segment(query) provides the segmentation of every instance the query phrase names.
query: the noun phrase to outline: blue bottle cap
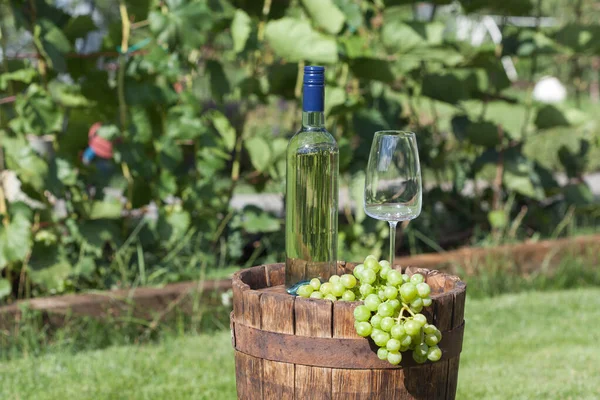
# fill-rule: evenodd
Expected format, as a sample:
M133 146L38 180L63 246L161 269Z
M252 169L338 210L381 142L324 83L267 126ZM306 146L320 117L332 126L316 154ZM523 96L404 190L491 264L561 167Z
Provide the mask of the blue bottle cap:
M325 68L322 66L304 66L303 91L303 112L324 112L324 72Z
M322 66L304 66L304 77L303 81L304 85L324 85L324 72L325 68Z

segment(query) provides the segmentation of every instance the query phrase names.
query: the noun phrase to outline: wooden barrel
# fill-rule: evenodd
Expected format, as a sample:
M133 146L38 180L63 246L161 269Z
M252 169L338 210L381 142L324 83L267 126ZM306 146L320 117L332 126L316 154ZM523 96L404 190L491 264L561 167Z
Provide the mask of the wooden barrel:
M435 271L407 268L405 272L410 275L417 272L423 274L432 290L432 305L421 312L444 333L439 345L442 350L442 359L436 363L415 364L409 352L405 353L401 364L397 367L378 359L373 342L355 334L353 310L359 303L300 298L288 295L284 289L284 264L271 264L238 271L233 278L233 310L231 318L232 340L235 351L237 393L239 399L278 399L370 399L455 399L464 324L463 320L466 285L459 278ZM339 263L338 274L351 272L355 264Z

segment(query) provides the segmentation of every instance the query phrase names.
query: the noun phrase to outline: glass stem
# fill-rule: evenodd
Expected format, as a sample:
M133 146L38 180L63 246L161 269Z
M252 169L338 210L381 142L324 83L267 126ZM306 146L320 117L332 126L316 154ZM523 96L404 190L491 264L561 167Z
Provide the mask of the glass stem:
M390 264L393 269L394 264L395 248L395 243L396 233L397 221L387 221L389 222L390 230L390 241L389 260Z

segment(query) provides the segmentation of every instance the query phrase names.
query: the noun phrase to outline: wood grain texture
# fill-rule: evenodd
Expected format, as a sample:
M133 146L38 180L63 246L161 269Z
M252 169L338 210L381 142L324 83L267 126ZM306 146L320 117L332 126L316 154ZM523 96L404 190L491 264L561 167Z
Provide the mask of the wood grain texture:
M262 330L283 333L293 335L294 333L294 309L295 297L287 294L263 291L260 299L261 317L261 324Z
M300 365L296 365L295 370L295 398L298 399L325 400L332 400L332 380L332 370L328 368L315 367Z
M464 313L466 297L466 284L463 282L456 282L456 289L453 294L453 304L452 327L459 326L464 322ZM458 355L446 362L448 364L446 380L447 382L446 393L446 397L453 400L456 396L459 369L460 355Z
M262 364L263 360L239 352L235 352L236 376L236 382L238 397L239 400L252 400L261 399L263 396L263 375Z
M279 285L283 285L285 281L285 264L281 263L276 264L270 264L266 266L267 286L271 287Z
M354 326L355 319L353 314L355 307L359 305L359 302L346 302L338 301L333 303L333 337L340 338L350 338L357 339L361 337L356 334Z
M261 303L260 299L262 294L260 291L252 290L247 290L242 292L243 300L244 304L243 306L244 312L242 316L242 320L245 325L257 328L261 328Z
M371 400L373 393L369 384L372 374L371 370L359 370L337 369L332 369L332 400Z
M300 336L319 337L332 337L332 308L333 302L315 299L308 299L297 297L294 304L295 312L295 333Z
M263 360L263 395L265 400L281 400L294 399L295 368L295 364L275 362L275 361Z
M412 400L414 398L405 387L405 370L401 369L391 369L389 370L372 370L371 373L370 387L373 393L370 399L377 400L385 400L389 399L402 400Z

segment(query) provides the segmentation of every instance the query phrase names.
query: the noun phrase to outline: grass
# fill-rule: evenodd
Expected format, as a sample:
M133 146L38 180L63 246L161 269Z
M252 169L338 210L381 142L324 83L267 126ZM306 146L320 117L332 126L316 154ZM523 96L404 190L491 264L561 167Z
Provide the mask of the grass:
M458 399L600 399L600 383L597 379L600 354L597 350L600 336L597 324L600 319L600 287L550 292L530 292L506 295L483 299L468 299L466 311L467 327L461 361L458 392ZM164 339L161 343L141 346L123 346L71 354L62 352L0 363L0 398L41 400L66 398L89 399L235 399L234 366L229 331L219 331L213 334Z

